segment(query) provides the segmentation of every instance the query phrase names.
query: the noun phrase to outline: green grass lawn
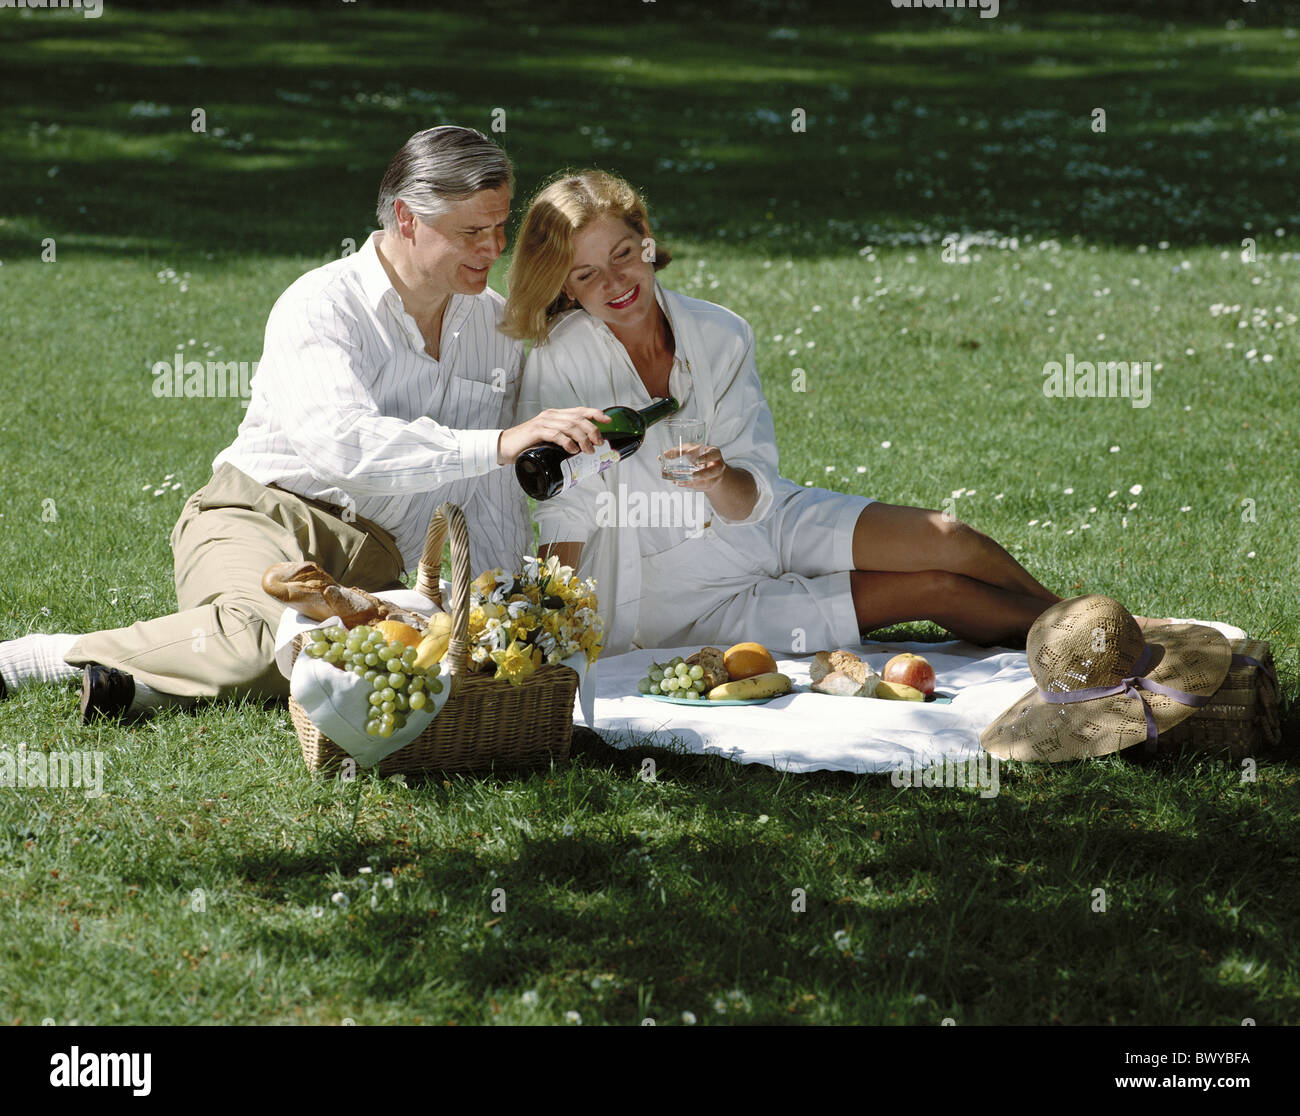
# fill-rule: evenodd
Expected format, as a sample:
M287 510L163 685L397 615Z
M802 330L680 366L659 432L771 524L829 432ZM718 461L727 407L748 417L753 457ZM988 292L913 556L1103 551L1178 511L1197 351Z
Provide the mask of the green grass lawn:
M150 367L174 356L256 362L269 307L290 281L371 230L379 173L412 130L444 121L489 128L500 107L523 198L558 166L603 165L644 186L671 263L664 283L733 308L753 323L787 477L900 503L944 507L999 540L1058 593L1106 592L1139 613L1228 620L1273 643L1291 742L1300 735L1296 469L1300 214L1294 198L1300 44L1294 29L1257 25L1247 7L1211 24L1118 14L901 12L875 23L785 5L631 6L598 19L488 3L458 14L213 5L180 13L110 4L98 21L70 12L0 12L0 318L7 401L0 423L0 637L123 626L174 608L168 533L244 414L238 399L155 399ZM1300 1023L1297 762L1289 749L1262 758L1255 782L1221 762L1132 763L1123 756L1052 770L1004 764L1000 794L893 788L887 776L795 775L674 752L671 741L579 741L570 764L524 777L342 782L308 776L285 709L220 705L132 725L81 726L71 689L32 686L0 705L0 745L43 752L102 751L105 792L0 790L0 1020L27 1023L564 1023L860 1023ZM1151 361L1151 400L1045 398L1043 366L1073 359Z

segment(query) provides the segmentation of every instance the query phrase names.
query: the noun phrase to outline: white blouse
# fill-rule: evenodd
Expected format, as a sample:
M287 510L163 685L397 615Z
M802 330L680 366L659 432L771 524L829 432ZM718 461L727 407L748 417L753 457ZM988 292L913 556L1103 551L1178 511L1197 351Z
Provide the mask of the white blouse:
M693 536L725 526L758 523L770 513L780 480L773 419L762 390L755 362L753 330L745 320L726 308L663 288L656 279L656 298L667 316L677 344L668 390L683 404L682 416L704 419L707 443L719 447L726 464L749 471L759 494L748 517L730 521L711 507L705 494L677 486L662 478L658 458L668 444L666 425L651 426L637 454L536 506L541 543L575 542L584 544L578 576L594 578L606 623L605 654L618 654L631 648L637 628L641 593L641 556L662 552ZM553 322L548 341L533 348L525 365L516 420L521 423L547 408L623 405L643 409L652 401L625 349L605 324L578 308Z

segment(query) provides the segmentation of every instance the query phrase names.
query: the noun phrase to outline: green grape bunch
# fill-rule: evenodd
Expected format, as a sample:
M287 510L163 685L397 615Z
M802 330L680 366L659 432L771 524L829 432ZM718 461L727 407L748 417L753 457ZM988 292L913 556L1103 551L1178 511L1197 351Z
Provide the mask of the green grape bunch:
M416 668L417 649L385 638L382 633L366 625L360 625L350 630L338 625L310 631L305 653L355 675L370 683L371 689L368 698L370 711L365 728L368 735L387 738L406 726L408 712L421 710L430 705L432 695L441 694L444 683L439 677L440 668L437 662L424 672Z
M704 679L704 669L700 664L689 665L679 656L666 663L652 663L647 676L638 682L638 692L647 695L663 695L692 700L702 699L706 686Z

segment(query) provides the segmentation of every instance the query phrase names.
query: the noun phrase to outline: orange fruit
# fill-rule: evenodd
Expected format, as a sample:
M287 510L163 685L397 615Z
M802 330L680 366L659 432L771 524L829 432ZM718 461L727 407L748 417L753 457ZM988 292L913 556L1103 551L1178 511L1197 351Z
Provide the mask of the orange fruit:
M403 622L394 620L385 620L373 625L374 629L383 635L386 640L399 642L406 646L418 648L424 636L417 629Z
M742 642L731 647L724 654L724 666L731 681L737 681L758 675L777 671L777 665L771 653L761 644L754 642Z

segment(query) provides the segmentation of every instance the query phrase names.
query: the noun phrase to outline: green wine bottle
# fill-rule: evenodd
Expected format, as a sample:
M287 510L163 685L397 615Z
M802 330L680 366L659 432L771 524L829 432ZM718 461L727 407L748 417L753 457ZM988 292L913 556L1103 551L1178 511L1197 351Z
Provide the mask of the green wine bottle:
M546 500L589 477L599 475L618 461L635 453L642 445L647 427L678 412L681 404L670 396L640 410L619 405L602 408L611 421L594 423L605 437L605 444L592 453L570 453L554 443L541 443L522 452L516 461L516 476L523 490L534 499Z

